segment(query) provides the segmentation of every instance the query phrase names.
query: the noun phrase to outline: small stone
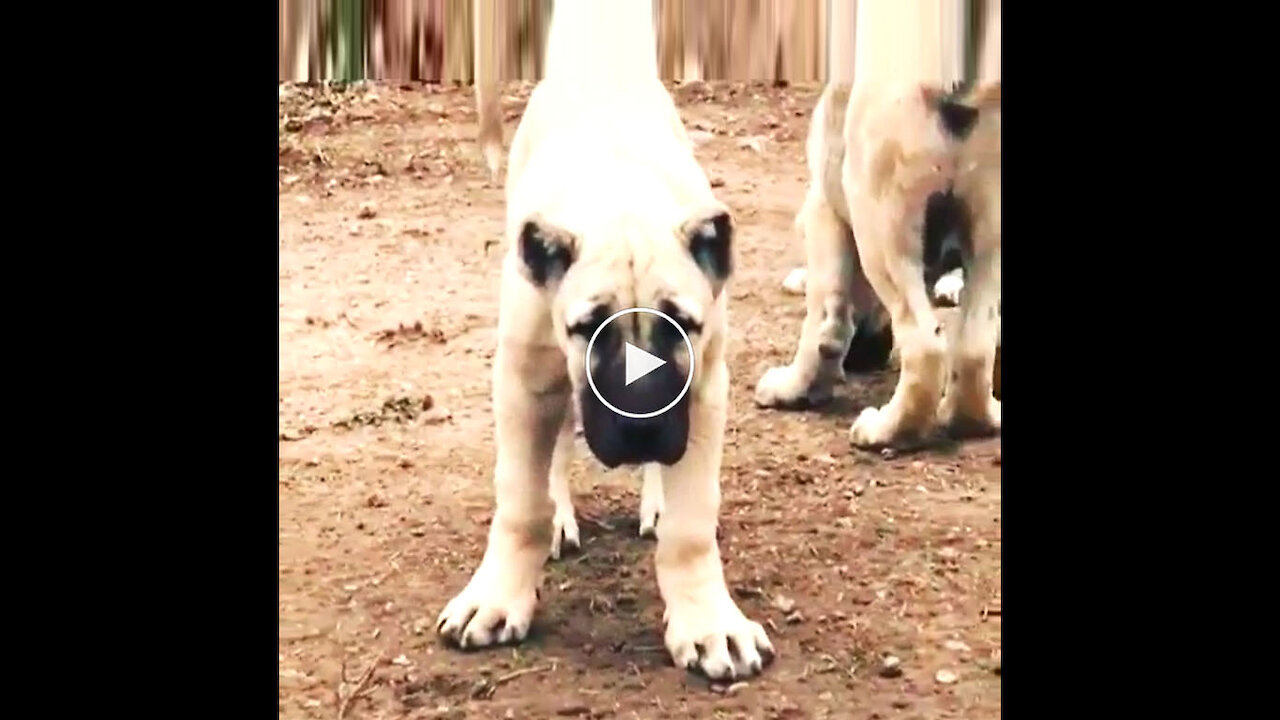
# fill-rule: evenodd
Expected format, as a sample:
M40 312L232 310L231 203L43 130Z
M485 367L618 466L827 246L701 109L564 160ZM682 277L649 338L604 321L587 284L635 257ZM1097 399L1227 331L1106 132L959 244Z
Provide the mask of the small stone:
M800 611L797 610L787 615L785 621L789 624L798 624L804 622L804 617Z
M688 132L687 134L690 140L696 145L701 145L714 139L714 134L710 132L695 129Z
M791 613L795 606L795 601L780 595L774 599L773 605L784 613Z
M748 687L749 683L742 681L729 685L725 690L725 694L731 696L736 694L747 687Z
M945 669L940 669L935 675L936 681L941 684L953 684L959 679L955 672Z
M366 201L359 204L358 217L362 219L372 219L377 214L376 204L371 201Z
M556 711L556 714L562 716L575 716L590 714L590 709L586 704L576 703L575 704L567 705Z
M967 644L962 641L956 640L948 640L944 642L944 647L949 650L961 652L971 652L971 648Z
M892 701L892 706L896 709L904 709L909 708L911 704L909 700L903 698L899 698Z
M878 673L881 677L888 678L894 678L901 677L903 673L900 659L892 655L887 655L882 659L881 666Z
M852 488L852 491L855 496L860 496L864 494L866 489L864 485L857 483L855 483Z
M885 460L891 460L896 458L898 454L894 448L890 447L886 447L881 450L881 457Z

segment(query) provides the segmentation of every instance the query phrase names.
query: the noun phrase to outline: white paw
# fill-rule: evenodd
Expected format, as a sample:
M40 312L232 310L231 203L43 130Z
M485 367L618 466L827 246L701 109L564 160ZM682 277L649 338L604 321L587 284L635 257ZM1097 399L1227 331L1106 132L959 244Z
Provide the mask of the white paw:
M561 559L562 549L566 551L570 548L581 549L579 530L572 506L563 510L557 508L553 520L553 527L550 556L554 560Z
M666 646L675 664L690 670L700 670L711 679L726 679L745 678L758 674L776 653L762 625L746 618L726 594L720 602L698 602L669 605L664 614Z
M879 408L867 407L862 410L851 427L849 434L850 442L855 446L867 448L879 446L888 443L891 438L891 428L886 427L885 415Z
M792 365L769 368L757 383L754 399L758 406L767 408L776 407L788 408L813 406L823 404L831 399L831 388L811 387L801 381L799 374Z
M783 281L782 288L790 294L797 295L804 295L806 291L807 268L800 267L792 270Z
M660 516L664 509L664 499L661 475L661 471L655 467L646 465L644 471L644 479L642 488L639 518L639 535L643 538L656 538L656 525Z
M522 574L513 572L499 564L489 568L482 564L465 589L450 601L438 617L437 628L439 635L454 642L461 648L476 648L523 640L528 633L537 600L537 582L521 581Z
M939 278L934 287L934 294L935 300L939 305L954 306L959 305L961 292L964 286L962 270L958 268Z

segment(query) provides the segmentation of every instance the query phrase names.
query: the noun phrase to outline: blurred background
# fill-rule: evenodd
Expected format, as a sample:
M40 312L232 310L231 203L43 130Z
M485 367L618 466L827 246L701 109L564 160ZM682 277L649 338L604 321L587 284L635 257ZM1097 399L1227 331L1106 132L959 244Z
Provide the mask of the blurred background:
M470 83L474 81L473 40L476 29L475 0L279 0L279 81L382 80ZM847 31L851 39L854 0L655 0L659 66L665 80L739 80L801 82L825 82L828 78L832 32ZM492 4L499 80L539 80L553 0L481 0ZM964 77L975 77L987 8L1000 0L922 0L953 3L955 21L965 25Z

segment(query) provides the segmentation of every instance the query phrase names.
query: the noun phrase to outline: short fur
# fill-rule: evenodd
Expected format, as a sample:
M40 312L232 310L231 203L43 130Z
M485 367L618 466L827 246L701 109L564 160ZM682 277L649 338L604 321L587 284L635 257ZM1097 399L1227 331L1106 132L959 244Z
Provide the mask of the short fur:
M865 408L850 430L851 442L862 447L916 441L939 420L960 434L994 431L1000 427L1000 403L990 393L999 332L1000 232L1000 81L983 83L973 92L957 94L946 89L943 78L954 69L954 56L946 51L939 4L864 2L858 4L858 75L852 88L833 83L824 92L811 125L807 149L811 177L809 193L798 218L808 253L806 292L808 311L795 358L789 366L770 369L757 384L756 401L763 406L803 405L828 398L854 335L853 308L882 308L890 316L903 367L894 396L884 408ZM946 341L928 290L957 266L966 274L959 316ZM878 301L853 299L867 283ZM833 107L845 106L843 122L833 121ZM917 44L902 41L918 31Z
M774 651L762 627L743 616L726 587L716 540L720 466L730 384L725 354L733 221L696 161L677 111L656 73L652 0L557 0L553 10L545 77L532 94L512 142L507 171L507 253L503 267L494 381L497 452L495 479L496 508L485 555L467 587L440 612L438 632L465 647L523 640L531 622L557 511L552 476L561 475L572 438L571 408L576 397L589 447L604 462L646 463L671 462L660 470L664 508L657 521L656 577L665 606L665 643L677 665L699 669L713 678L743 677L759 672ZM693 381L684 403L655 419L635 423L597 414L587 399L586 369L614 364L624 341L646 348L683 374L693 364ZM585 353L588 337L612 312L629 307L659 308L680 322L689 334L694 353L667 338L663 320L642 313L625 316L608 327L617 337L596 343L590 358Z

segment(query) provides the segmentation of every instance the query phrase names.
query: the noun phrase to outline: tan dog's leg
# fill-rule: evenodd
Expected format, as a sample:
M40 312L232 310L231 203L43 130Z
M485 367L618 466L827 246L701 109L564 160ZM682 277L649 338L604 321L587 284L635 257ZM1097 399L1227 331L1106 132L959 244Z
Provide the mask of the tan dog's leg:
M807 258L805 288L807 310L795 356L789 365L771 368L759 380L755 393L755 402L762 407L800 407L822 404L831 398L833 385L844 379L842 363L853 335L853 309L849 295L851 279L856 269L856 251L851 231L838 217L826 199L821 184L814 182L810 187L796 224L804 236Z
M882 250L900 247L909 243L900 235L910 231L900 221L893 230L898 236L887 238L880 244L859 238L858 245L868 279L890 312L893 332L900 349L900 376L892 399L882 408L866 407L851 426L850 439L854 445L870 447L917 439L930 429L935 419L943 388L946 341L928 295L919 261L896 255L886 258Z
M532 620L544 564L550 548L554 506L549 495L548 480L553 449L568 407L569 385L564 373L565 361L558 348L523 344L501 337L495 357L494 404L496 419L497 460L495 471L496 509L483 559L465 589L451 600L438 617L437 632L464 647L479 647L524 639ZM549 368L556 368L561 377L543 377Z
M569 482L568 473L575 441L575 432L574 413L567 410L553 452L550 476L550 495L555 508L554 513L550 557L555 560L561 559L562 546L578 549L581 547L579 530L576 520Z
M716 530L720 498L719 477L728 392L728 372L722 358L707 367L707 384L700 399L691 406L689 444L682 461L662 471L666 507L657 524L656 576L664 603L665 643L676 666L701 670L711 678L745 677L759 672L773 648L763 628L743 615L728 591L717 545Z
M644 465L643 482L641 492L639 536L644 537L656 537L656 525L664 509L664 500L662 472L661 465L654 463Z
M1001 420L1001 403L993 397L993 378L1000 323L998 308L1000 293L1000 250L993 250L973 260L965 290L961 298L961 310L951 344L951 382L938 414L938 420L956 436L973 436L989 434L1000 429Z

